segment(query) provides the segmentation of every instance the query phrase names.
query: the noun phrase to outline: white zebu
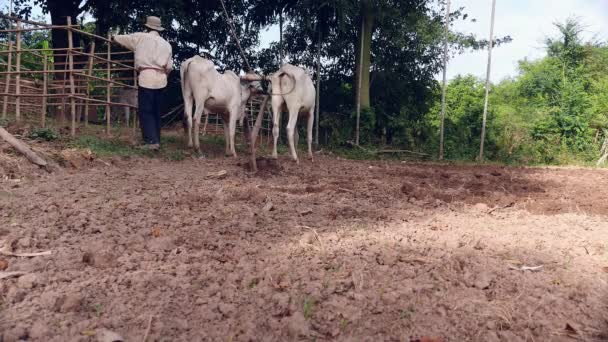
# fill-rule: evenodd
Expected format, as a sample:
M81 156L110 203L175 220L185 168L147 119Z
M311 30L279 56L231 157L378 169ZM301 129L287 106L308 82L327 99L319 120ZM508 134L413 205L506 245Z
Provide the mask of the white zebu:
M212 62L199 56L195 56L183 62L180 69L182 89L188 133L188 147L194 147L196 152L200 154L199 130L202 114L215 113L221 115L223 120L226 142L226 154L236 156L235 144L236 122L244 119L245 106L251 94L252 83L241 83L240 78L233 71L227 71L223 74L219 73ZM244 127L245 141L249 140L249 126L245 122ZM192 109L195 105L194 116L194 127L192 123ZM191 138L194 131L194 144Z
M273 130L274 142L272 154L272 158L277 158L277 144L279 136L279 130L280 116L282 111L288 111L289 117L287 128L288 140L291 156L296 162L299 162L296 151L298 139L296 126L299 115L307 118L307 133L308 155L309 159L313 160L312 147L312 138L314 118L315 100L316 95L314 85L310 76L304 69L289 64L285 64L275 73L270 78L272 89L271 99L273 115Z

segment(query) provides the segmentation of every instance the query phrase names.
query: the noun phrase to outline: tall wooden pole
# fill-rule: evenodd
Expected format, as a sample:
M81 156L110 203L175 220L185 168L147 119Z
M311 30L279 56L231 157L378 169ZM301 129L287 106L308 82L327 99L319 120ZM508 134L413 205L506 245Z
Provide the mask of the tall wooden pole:
M95 46L95 41L96 40L92 39L90 49L90 54L88 62L88 68L87 73L90 77L92 74L93 66L94 62ZM90 101L87 99L85 102L85 112L84 117L85 115L84 121L85 119L85 127L88 127L89 121ZM85 80L87 98L90 98L89 80Z
M20 83L21 75L20 77L21 61L21 32L19 31L21 27L21 22L17 20L16 25L16 29L18 30L16 34L16 72L15 83L16 105L15 109L16 121L20 121L20 109L21 99L20 95L21 91L20 87Z
M45 55L43 55L43 68L44 72L43 77L43 96L42 100L41 121L41 126L45 128L47 109L47 98L46 96L48 92L48 73L47 75L48 67L48 57Z
M361 101L361 91L363 71L363 51L365 28L364 19L362 16L361 21L361 34L360 49L359 72L357 90L357 95L356 118L356 124L355 141L355 145L359 146L360 136L360 123Z
M71 17L67 16L68 34L68 53L69 75L70 88L71 120L71 136L75 138L76 132L76 109L75 88L74 72L73 55L73 33L71 29Z
M317 73L316 96L316 103L315 116L316 114L315 123L315 135L314 142L317 147L319 144L319 129L320 111L319 113L320 107L320 99L321 77L321 56L322 38L322 34L319 28L318 39L317 65Z
M492 4L491 23L489 44L488 53L487 73L486 77L484 110L483 112L482 127L480 147L479 160L482 163L484 156L484 146L487 115L488 108L489 94L491 70L492 52L493 44L494 30L495 16L496 0L492 0Z
M440 121L440 143L439 160L444 160L444 127L446 108L447 77L448 48L449 29L450 21L450 0L447 0L445 19L444 53L443 56L443 73L442 96L441 118Z
M279 67L282 67L284 59L283 54L283 8L281 8L281 11L279 15L279 28L280 32L279 51L279 56L280 60L279 63Z
M7 67L7 71L12 71L12 50L13 46L11 38L11 34L9 33L8 38L9 36L8 48ZM6 120L8 102L9 98L8 96L4 96L3 103L2 114L2 118ZM6 74L5 85L4 93L9 93L10 88L11 74L9 73L10 74Z
M111 111L110 107L111 97L111 61L110 63L111 57L111 43L107 41L107 78L106 97L106 101L107 101L105 109L106 119L106 136L110 136ZM108 40L111 40L111 35L112 34L108 33Z

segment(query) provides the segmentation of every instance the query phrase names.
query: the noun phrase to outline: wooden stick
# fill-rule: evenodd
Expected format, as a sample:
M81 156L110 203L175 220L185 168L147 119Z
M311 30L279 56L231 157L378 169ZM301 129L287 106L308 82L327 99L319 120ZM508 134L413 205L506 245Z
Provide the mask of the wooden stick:
M0 127L0 137L12 146L19 152L25 156L29 161L39 166L43 167L47 167L47 162L35 153L24 143L16 138L2 127Z
M143 337L142 342L146 342L150 331L153 317L154 316L150 315L150 319L149 317L147 328Z
M48 91L47 89L48 77L46 73L43 76L43 96L42 100L41 121L41 127L45 127L47 108L47 98L46 96ZM47 71L48 65L48 60L45 56L43 59L43 68L46 72Z
M126 70L130 70L134 69L134 67L129 65L118 62L111 60L111 54L109 58L98 57L98 56L83 52L77 51L79 52L74 52L80 55L89 56L93 56L94 58L104 62L109 62L112 64L114 64L128 69Z
M64 95L66 94L45 94L47 95L41 94L33 94L27 93L16 95L17 94L7 93L0 93L0 96L22 97L31 97L35 98L40 97L52 97L69 98L70 94ZM81 95L86 96L86 94L82 93L83 94L77 93L75 94L77 95Z
M269 96L264 96L260 109L257 116L255 124L251 133L250 140L250 159L251 167L253 172L257 172L256 149L256 144L257 136L261 127L262 123L263 116Z
M133 126L132 130L133 136L135 136L136 130L137 116L138 118L139 112L137 109L133 114ZM138 89L138 84L137 77L138 79L137 71L134 67L133 70L133 82L134 86ZM138 100L139 98L139 91L138 93ZM129 123L127 121L127 127ZM134 63L135 63L134 59L133 62Z
M10 34L9 37L9 53L7 63L7 71L11 72L12 66L12 42L10 39ZM2 113L2 118L6 120L7 109L8 103L8 95L5 95L4 98ZM7 74L7 75L4 93L9 93L10 87L10 74Z
M82 95L78 95L74 96L74 98L82 100L87 100L87 99L92 102L104 104L112 106L120 106L125 107L136 108L138 107L129 104L123 103L110 102L102 100L99 100L91 97L87 97L86 94L80 94Z
M107 67L107 81L108 81L106 89L106 99L107 101L105 110L106 114L106 135L110 137L110 121L111 111L109 103L111 102L111 87L112 83L111 76L111 46L110 41L111 35L112 34L108 33L107 54L107 61L108 59Z
M69 49L67 48L42 48L38 49L19 49L14 52L20 52L29 53L33 52L52 51L69 51ZM6 54L7 52L8 51L0 50L0 54ZM83 49L80 47L75 47L76 50Z
M89 101L88 99L86 100L85 109L85 127L88 127L89 121ZM93 65L93 61L94 57L90 55L88 62L88 75L91 76L92 74ZM94 39L91 43L90 51L91 55L94 55L95 47L95 42ZM90 96L90 91L88 81L86 83L87 87L86 94L87 92L87 99Z
M75 138L76 132L76 99L74 98L75 92L74 76L73 55L71 52L73 47L73 34L72 29L68 28L68 47L70 48L68 56L69 66L70 91L71 113L71 136ZM72 26L71 25L71 18L69 15L67 18L67 23L68 27Z
M20 98L19 95L21 91L20 85L21 86L20 82L21 78L19 73L15 79L16 84L15 89L15 94L17 95L15 109L16 121L20 122L21 118ZM21 33L17 31L16 38L16 47L17 51L16 58L16 71L20 73L21 65L21 54L19 51L21 47ZM17 21L16 26L19 30L21 26L21 21Z
M76 73L76 75L98 80L108 82L107 88L111 84L116 84L118 85L126 88L137 89L137 87L120 82L115 81L110 78L106 78L106 79L90 75L88 75L85 73ZM111 73L112 69L108 68L109 69L106 69L108 73Z
M45 23L26 20L21 19L17 17L7 15L3 14L0 14L0 18L2 18L14 21L20 21L26 24L42 26L47 27L52 25Z
M72 28L73 31L83 35L86 36L93 37L91 38L97 39L111 43L111 37L109 34L107 38L90 33L79 29L76 29Z
M27 28L15 29L4 29L0 30L0 34L3 33L22 32L37 31L41 30L58 29L62 29L66 28L66 26L58 25L52 25L54 26L40 27Z
M11 272L0 272L0 279L2 279L14 277L19 277L28 273L20 271L13 271Z

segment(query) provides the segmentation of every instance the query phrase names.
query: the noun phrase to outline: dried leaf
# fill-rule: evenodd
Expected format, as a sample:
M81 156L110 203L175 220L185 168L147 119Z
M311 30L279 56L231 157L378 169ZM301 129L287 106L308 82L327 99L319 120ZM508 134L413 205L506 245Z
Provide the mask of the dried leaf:
M6 270L7 269L9 264L7 263L9 262L3 259L0 259L0 271Z
M152 236L156 238L157 238L161 236L161 229L157 227L152 230Z
M222 179L226 177L228 173L227 172L226 170L220 170L222 171L215 172L211 172L207 173L207 178L211 178Z
M89 336L95 336L96 334L96 332L92 330L85 330L81 332L82 335Z
M608 267L603 267L602 270L607 273L608 273Z

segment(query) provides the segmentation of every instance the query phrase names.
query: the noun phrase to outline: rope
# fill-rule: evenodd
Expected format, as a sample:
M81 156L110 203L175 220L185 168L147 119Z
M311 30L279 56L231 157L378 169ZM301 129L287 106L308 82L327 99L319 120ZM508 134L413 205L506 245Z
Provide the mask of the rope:
M224 14L228 22L229 28L233 37L235 40L238 48L247 68L246 72L250 72L252 69L250 65L240 44L240 42L236 34L236 31L233 22L230 17L225 6L224 0L221 0L221 2Z

